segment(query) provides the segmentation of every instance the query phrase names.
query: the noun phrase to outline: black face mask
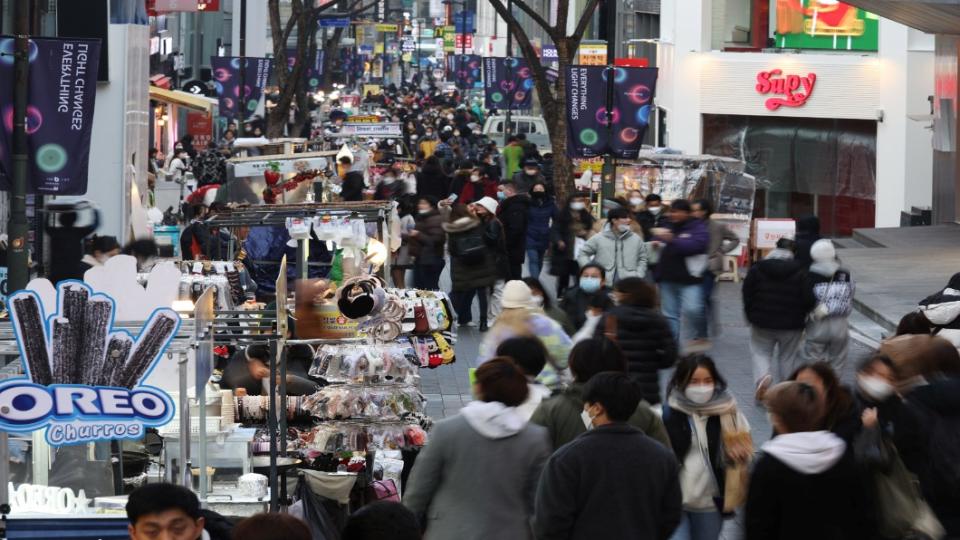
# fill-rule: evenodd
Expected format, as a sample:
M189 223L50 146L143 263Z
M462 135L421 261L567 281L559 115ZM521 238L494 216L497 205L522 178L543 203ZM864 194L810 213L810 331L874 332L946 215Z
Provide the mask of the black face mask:
M531 192L531 196L535 199L542 199L546 197L546 193L542 192L534 191L535 192Z

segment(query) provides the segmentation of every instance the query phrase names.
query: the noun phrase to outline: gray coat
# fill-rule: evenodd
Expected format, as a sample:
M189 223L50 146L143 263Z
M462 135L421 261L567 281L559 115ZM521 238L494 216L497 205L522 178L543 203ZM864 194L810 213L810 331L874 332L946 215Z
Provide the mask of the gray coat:
M462 413L451 418L438 422L430 433L430 440L416 461L402 496L403 502L417 517L425 516L426 540L532 540L531 521L536 490L541 470L551 452L546 428L529 424L512 436L496 439L484 437L470 425Z
M645 277L647 270L647 246L641 237L633 232L622 233L615 233L608 226L602 233L595 235L588 240L581 250L578 256L578 262L581 267L591 262L601 265L605 270L608 283L628 277Z

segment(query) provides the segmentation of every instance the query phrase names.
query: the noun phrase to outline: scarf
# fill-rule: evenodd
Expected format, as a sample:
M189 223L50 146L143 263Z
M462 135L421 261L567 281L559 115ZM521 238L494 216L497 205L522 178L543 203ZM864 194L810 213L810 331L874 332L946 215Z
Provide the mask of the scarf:
M731 414L736 415L737 411L736 401L732 395L728 390L715 391L713 397L706 403L696 403L687 398L682 392L676 389L672 389L669 393L668 398L668 405L672 408L689 415L696 414L702 416L720 416L726 414Z

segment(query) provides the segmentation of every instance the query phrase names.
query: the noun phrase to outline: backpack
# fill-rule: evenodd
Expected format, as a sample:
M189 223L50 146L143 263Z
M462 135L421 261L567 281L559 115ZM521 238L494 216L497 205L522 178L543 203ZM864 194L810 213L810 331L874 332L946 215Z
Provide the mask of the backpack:
M193 166L193 173L199 184L217 184L221 183L220 172L220 164L221 156L211 151L206 151L199 156Z
M464 263L470 265L481 263L488 248L485 243L482 234L473 233L459 236L454 243L453 255L463 260Z

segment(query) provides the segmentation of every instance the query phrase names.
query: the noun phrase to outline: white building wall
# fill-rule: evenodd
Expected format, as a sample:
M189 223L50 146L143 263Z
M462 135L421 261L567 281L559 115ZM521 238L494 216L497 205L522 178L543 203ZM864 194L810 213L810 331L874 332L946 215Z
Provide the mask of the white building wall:
M246 30L245 53L247 57L267 57L268 50L272 55L272 44L268 42L269 26L270 26L266 0L247 0L246 5ZM240 23L239 2L236 2L233 15L231 41L233 49L229 54L233 56L239 56L240 30Z
M711 28L714 15L713 0L676 0L662 3L657 106L667 111L667 144L686 153L702 153L702 114L831 118L877 120L877 148L876 227L900 226L900 212L915 206L930 206L932 179L931 132L925 128L930 123L911 120L907 116L929 114L927 96L933 93L933 38L881 18L879 50L877 54L791 53L726 53L713 51ZM766 99L755 90L757 72L780 68L787 74L806 75L809 71L818 75L812 96L803 107L769 111L763 106Z

